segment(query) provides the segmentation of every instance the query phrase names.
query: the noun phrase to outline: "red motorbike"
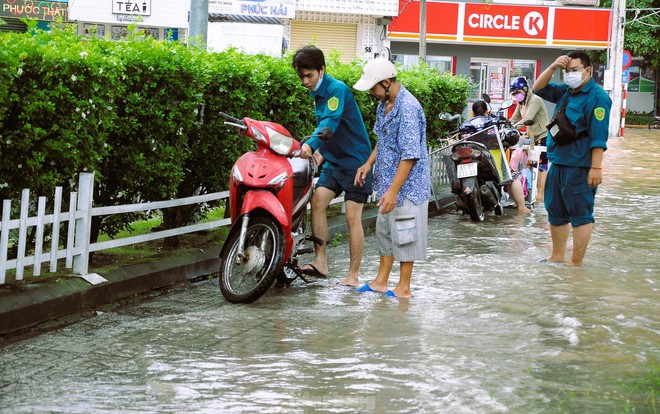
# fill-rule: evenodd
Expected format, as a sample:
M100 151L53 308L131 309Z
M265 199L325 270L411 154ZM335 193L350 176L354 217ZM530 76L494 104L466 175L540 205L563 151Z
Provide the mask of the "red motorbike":
M313 179L318 169L314 157L307 159L298 158L301 152L301 143L292 137L287 129L276 123L247 118L239 119L223 113L218 113L225 120L224 124L238 128L241 134L251 138L256 144L256 150L242 155L233 166L230 181L229 205L232 226L220 254L219 282L221 291L226 300L232 303L251 303L261 298L276 280L287 285L299 277L308 282L298 269L298 260L301 255L313 252L313 247L308 244L309 240L320 245L323 241L313 236L308 222L307 205L313 193ZM324 141L330 138L332 131L325 127L318 136Z

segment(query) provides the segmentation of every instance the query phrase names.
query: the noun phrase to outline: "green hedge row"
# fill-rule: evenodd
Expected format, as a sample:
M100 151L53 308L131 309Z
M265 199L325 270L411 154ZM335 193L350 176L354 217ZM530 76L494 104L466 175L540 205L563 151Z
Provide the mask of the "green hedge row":
M625 123L628 125L648 125L651 121L655 119L652 114L637 113L627 112L625 118Z
M297 138L314 130L313 102L290 66L290 55L280 58L248 55L231 50L220 53L207 53L172 41L156 41L137 32L120 42L95 38L80 38L71 27L47 32L36 30L24 34L0 33L0 199L19 199L22 188L30 188L34 195L51 196L55 185L71 189L79 171L96 172L95 203L105 206L182 197L227 189L231 165L243 153L252 148L252 143L223 124L217 113L221 111L235 116L265 119L282 124ZM428 141L430 146L452 127L437 118L439 112L461 112L465 105L468 79L455 77L421 66L410 70L401 70L399 78L424 106L428 122ZM361 75L361 62L340 64L337 56L327 56L327 72L352 86ZM373 126L377 102L367 94L355 92L369 132ZM94 224L96 228L113 234L135 218L123 217ZM166 217L166 226L175 226L192 219L193 211L179 211L176 216Z

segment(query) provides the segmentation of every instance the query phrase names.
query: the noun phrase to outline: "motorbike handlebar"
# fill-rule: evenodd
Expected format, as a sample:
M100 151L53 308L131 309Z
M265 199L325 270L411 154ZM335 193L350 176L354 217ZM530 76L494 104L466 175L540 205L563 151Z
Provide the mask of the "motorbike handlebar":
M233 123L238 124L243 124L243 121L237 118L231 116L225 113L221 112L217 113L220 117L225 119Z

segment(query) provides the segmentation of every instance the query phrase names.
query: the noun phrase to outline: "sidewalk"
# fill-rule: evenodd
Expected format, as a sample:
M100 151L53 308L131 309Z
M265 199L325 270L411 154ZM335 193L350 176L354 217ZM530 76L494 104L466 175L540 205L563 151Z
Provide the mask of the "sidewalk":
M107 274L100 274L109 281L96 285L92 285L78 276L23 285L12 291L0 291L0 346L18 336L35 334L62 326L95 315L96 310L114 308L135 302L145 298L157 296L177 288L181 288L197 280L216 277L219 265L219 255L222 245L174 255L146 263L119 268ZM328 219L328 239L332 240L336 233L348 234L344 215ZM365 229L375 228L377 208L363 211L363 225ZM441 213L435 209L435 203L429 203L429 216ZM450 201L443 199L441 205L447 205Z

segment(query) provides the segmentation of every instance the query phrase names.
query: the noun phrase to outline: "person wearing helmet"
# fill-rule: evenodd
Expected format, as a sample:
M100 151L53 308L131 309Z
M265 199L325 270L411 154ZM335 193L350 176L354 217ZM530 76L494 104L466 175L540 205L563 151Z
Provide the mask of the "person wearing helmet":
M312 233L325 242L321 245L314 243L315 253L315 261L302 265L299 269L303 274L319 277L326 277L328 273L326 250L327 228L327 209L331 200L344 192L349 239L350 262L347 276L339 284L355 287L359 286L358 274L363 252L364 234L361 217L364 204L372 193L371 174L366 175L364 185L358 187L353 184L357 169L364 164L371 154L372 147L359 108L349 87L325 73L325 61L323 51L313 46L306 46L296 51L291 62L303 85L315 99L315 114L318 125L313 135L318 134L322 128L330 128L333 133L331 138L324 143L319 137L314 136L302 145L301 158L308 158L314 156L323 165L311 202L311 215Z
M380 198L378 202L379 208L376 225L376 236L380 258L379 270L375 279L359 288L357 292L380 292L388 296L408 299L412 297L410 285L414 261L426 259L427 248L428 204L430 189L430 172L426 142L426 119L420 103L396 78L396 68L389 60L377 58L366 63L361 77L353 87L358 90L367 91L380 101L373 130L378 139L376 147L365 164L359 168L355 180L356 186L365 183L365 177L374 167L374 189ZM388 291L389 276L395 260L400 262L400 277L397 286Z
M549 123L547 110L542 98L534 94L528 83L527 79L523 76L519 76L511 82L509 90L512 97L518 104L513 115L509 120L518 128L523 128L525 121L531 120L535 123L526 127L528 132L534 136L538 144L542 146L546 146L546 141L547 131L546 127ZM545 183L548 169L548 160L546 152L540 154L539 165L539 175L537 183L537 199L543 200Z

